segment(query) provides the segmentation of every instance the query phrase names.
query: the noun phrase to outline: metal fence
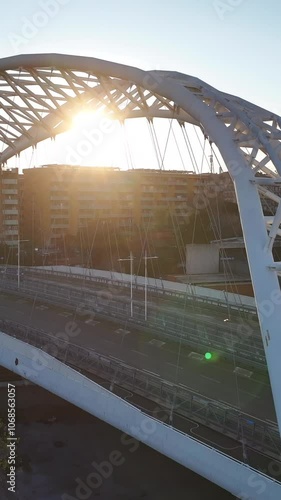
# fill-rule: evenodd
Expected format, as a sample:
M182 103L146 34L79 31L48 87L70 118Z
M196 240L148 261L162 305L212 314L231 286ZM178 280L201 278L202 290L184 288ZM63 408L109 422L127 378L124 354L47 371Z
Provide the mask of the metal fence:
M0 289L32 298L36 296L40 300L55 305L60 305L84 314L88 313L90 317L109 318L120 323L126 322L143 331L152 332L154 336L174 342L180 342L184 345L191 347L204 354L207 350L211 350L221 357L233 360L233 356L239 363L248 367L252 367L263 371L267 370L265 355L258 323L253 322L244 334L244 323L242 319L240 323L226 323L219 317L216 322L209 322L192 307L188 308L162 307L149 302L148 307L148 321L144 320L144 303L140 301L134 301L134 317L130 318L130 301L128 297L118 294L114 295L101 292L95 290L62 283L55 283L28 279L22 282L18 291L16 281L12 279L1 279L0 284Z
M177 385L165 380L158 376L146 371L134 368L111 357L99 354L91 349L70 343L44 331L22 325L9 321L0 320L0 329L5 332L42 350L71 366L88 373L106 380L110 383L111 391L116 386L129 390L159 404L169 412L171 425L174 416L179 415L187 417L229 437L241 442L272 457L280 459L281 443L277 425L270 424L247 414L242 413L228 405L212 400L181 384Z
M184 300L185 303L189 303L207 306L219 308L226 312L230 310L234 312L239 312L239 314L247 314L257 315L256 306L246 305L241 302L236 303L228 300L227 293L223 292L225 296L224 299L220 299L206 295L200 295L190 287L191 293L165 288L162 281L162 287L154 285L150 283L147 286L149 293L157 297L164 297L173 298L177 300ZM31 276L45 276L58 277L59 279L74 280L78 283L90 283L107 287L116 287L120 289L130 289L130 281L125 281L98 276L81 275L67 272L44 269L25 267L24 272ZM133 287L134 291L140 292L144 293L145 285L138 282L134 276Z

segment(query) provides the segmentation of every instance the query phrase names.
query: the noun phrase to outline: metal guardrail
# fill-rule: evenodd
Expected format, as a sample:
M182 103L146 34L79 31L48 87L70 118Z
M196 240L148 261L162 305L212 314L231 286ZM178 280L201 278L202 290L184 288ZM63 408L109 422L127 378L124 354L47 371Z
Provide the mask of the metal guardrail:
M253 331L251 336L243 338L228 325L218 326L199 319L194 320L187 314L176 312L170 313L166 308L163 312L159 307L149 304L148 309L148 321L144 321L144 303L134 303L134 318L130 318L130 303L128 299L117 296L110 300L100 296L98 292L80 290L76 287L63 284L53 284L27 280L21 283L21 287L18 291L16 281L10 280L0 280L0 289L27 296L56 305L66 306L83 314L87 313L93 317L100 317L126 323L130 322L133 327L150 332L155 336L168 341L180 342L184 345L195 348L199 352L204 353L210 349L221 357L233 360L233 355L242 365L251 366L259 370L266 371L267 367L261 337L259 331Z
M280 460L281 448L281 443L277 425L269 424L248 414L242 413L226 404L212 400L181 384L177 385L167 381L149 372L132 367L115 359L111 356L101 355L91 349L69 343L46 332L9 321L0 320L0 329L5 332L42 350L71 366L87 372L110 382L112 391L115 385L151 400L165 408L170 413L170 424L172 424L173 415L181 415L189 418L238 441L243 442L248 446Z
M242 303L236 304L222 300L192 293L190 294L183 292L166 289L164 287L160 288L154 285L148 284L147 288L149 292L161 297L162 296L172 297L183 300L186 302L197 302L204 305L208 304L214 307L220 307L227 311L230 309L248 314L257 315L256 307L248 306ZM130 287L130 282L114 280L103 277L99 277L67 273L51 270L32 268L27 267L23 269L30 275L48 275L62 277L69 279L74 279L78 281L88 282L102 284L108 287L116 286L114 287L129 289ZM134 281L133 286L134 290L144 292L145 286Z

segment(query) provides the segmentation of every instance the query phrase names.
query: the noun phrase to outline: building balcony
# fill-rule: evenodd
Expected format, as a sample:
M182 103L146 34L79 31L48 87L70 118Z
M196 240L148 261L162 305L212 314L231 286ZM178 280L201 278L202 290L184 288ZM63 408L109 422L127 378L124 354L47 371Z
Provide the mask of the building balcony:
M60 239L61 239L62 235L62 233L58 233L60 234L52 234L51 239L51 240Z
M50 196L50 200L53 201L69 201L69 197L67 196Z
M178 194L174 196L171 196L164 201L175 201L180 202L187 201L188 197L183 195L178 195Z
M6 219L3 221L4 225L12 225L10 226L14 225L18 226L18 219Z
M152 194L167 194L168 192L168 188L166 187L161 188L157 186L158 187L154 186L148 187L143 186L142 191L142 193L143 195L151 193Z
M161 208L161 206L154 204L142 204L141 207L142 210L152 210L156 211L154 210Z
M121 214L123 213L110 213L108 214L102 214L101 217L104 217L108 219L115 219L117 218L122 219L127 218L131 218L131 213Z
M82 186L78 186L78 193L81 194L85 193L89 193L89 192L93 194L97 192L98 191L99 193L99 189L96 187L91 186L93 185L89 185L90 183L86 184L88 185L81 187Z
M91 213L86 213L84 214L79 214L79 220L84 219L90 219L92 220L95 216L95 214Z
M51 224L51 229L67 229L69 228L69 224Z
M65 213L54 214L52 213L51 215L52 219L58 219L60 220L65 217L66 218L68 214L68 210L67 213L63 212Z
M50 207L51 210L68 210L69 208L68 203L64 203L62 204L51 204Z
M18 237L18 229L12 229L4 231L4 233L7 237L9 235L11 236L13 235Z
M3 199L2 202L3 204L12 205L16 205L18 204L18 200L16 199Z
M2 214L5 215L18 215L18 210L16 209L11 209L9 210L5 209L7 210L2 210Z
M17 247L18 245L18 240L17 238L15 239L7 239L5 240L5 244L9 246L10 247Z
M51 185L50 187L50 191L55 192L59 192L63 195L66 195L67 194L67 190L62 188L66 186L60 185L61 186Z
M96 194L101 193L105 193L109 194L111 191L111 186L103 187L96 185L92 186L90 182L89 182L87 187L84 188L78 187L77 192L78 190L78 194L82 196L85 192L85 195L89 194L89 193L93 195L91 196L96 196Z
M153 203L155 204L150 203L146 203L141 205L141 210L151 210L154 212L161 211L159 210L164 210L166 211L168 207L167 204L168 203Z
M6 178L2 179L2 184L9 185L16 185L18 182L18 180L13 178L9 179L9 178L4 179Z
M132 227L132 222L129 220L125 221L120 221L119 227L120 225L120 227L128 229Z
M78 201L89 201L93 202L95 199L96 198L92 195L86 194L84 195L79 195L78 197Z
M18 190L16 189L2 189L2 195L18 195Z

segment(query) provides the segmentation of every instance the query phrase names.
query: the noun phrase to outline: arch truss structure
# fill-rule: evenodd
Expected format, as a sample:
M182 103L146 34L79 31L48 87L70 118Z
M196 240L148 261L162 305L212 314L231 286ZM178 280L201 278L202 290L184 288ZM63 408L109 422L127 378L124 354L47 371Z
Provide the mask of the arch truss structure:
M279 185L281 184L281 117L242 99L217 90L199 79L184 74L166 71L148 71L101 60L76 56L52 54L37 54L10 57L0 60L0 164L4 165L13 156L45 139L54 137L68 129L73 115L82 110L106 110L112 117L121 121L130 118L145 117L150 120L160 117L178 120L180 124L191 123L200 127L206 138L217 146L234 183L258 311L262 335L279 427L281 430L281 331L281 297L278 279L281 263L274 262L272 251L275 239L280 236L281 210ZM272 210L272 215L264 217L261 201L263 197L267 198Z

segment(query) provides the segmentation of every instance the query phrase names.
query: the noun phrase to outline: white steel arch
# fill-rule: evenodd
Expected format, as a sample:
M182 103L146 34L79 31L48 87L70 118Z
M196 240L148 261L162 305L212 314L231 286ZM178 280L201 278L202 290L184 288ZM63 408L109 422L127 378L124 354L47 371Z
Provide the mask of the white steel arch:
M200 126L206 137L218 147L234 183L258 311L264 348L267 361L279 427L281 430L281 335L280 331L281 317L281 296L277 273L281 268L281 263L273 262L272 247L276 236L280 234L281 212L280 197L272 192L272 187L281 184L281 117L242 99L219 91L197 78L173 72L163 71L145 71L135 68L95 59L75 56L51 54L17 56L0 60L0 144L0 163L4 164L10 158L25 149L66 130L70 116L85 106L91 109L105 108L118 120L136 117L168 117ZM276 203L276 213L270 218L264 218L260 196L266 197Z

